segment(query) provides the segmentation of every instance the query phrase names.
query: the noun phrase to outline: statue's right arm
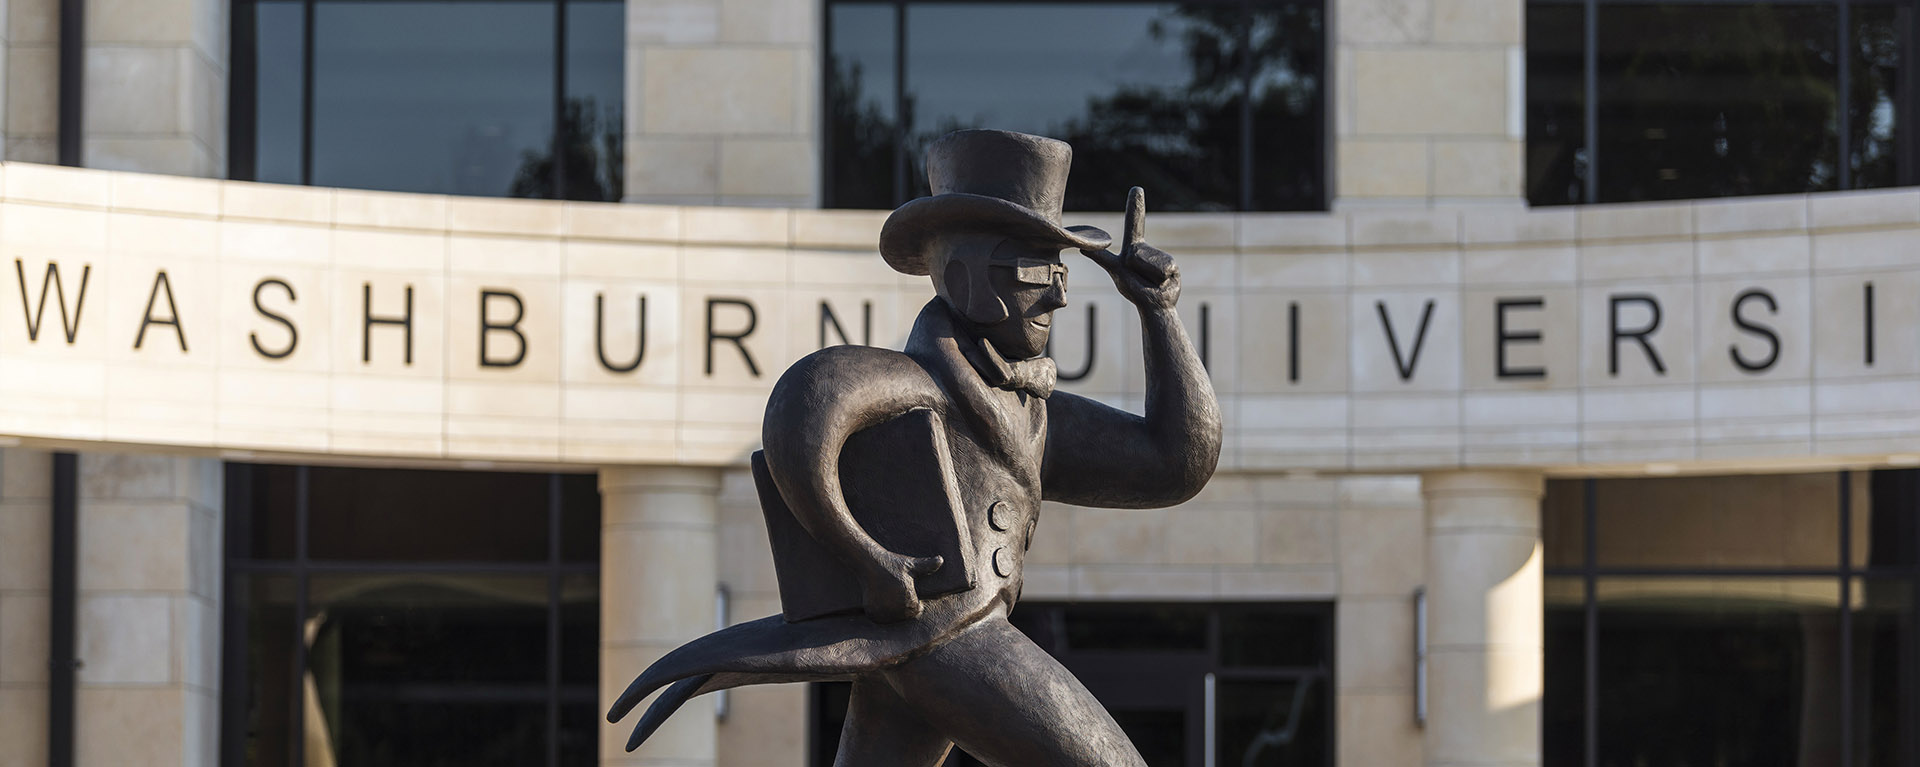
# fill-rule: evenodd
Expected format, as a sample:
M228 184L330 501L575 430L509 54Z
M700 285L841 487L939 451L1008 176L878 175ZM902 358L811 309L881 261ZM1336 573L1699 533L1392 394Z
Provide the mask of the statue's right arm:
M847 506L839 483L839 459L844 442L853 434L919 408L941 408L939 388L921 368L902 353L868 347L842 346L819 351L799 361L782 376L770 396L762 430L767 469L782 497L806 531L860 576L864 587L867 615L879 623L916 617L922 608L914 587L914 576L930 573L942 566L940 558L905 557L880 545L856 522Z

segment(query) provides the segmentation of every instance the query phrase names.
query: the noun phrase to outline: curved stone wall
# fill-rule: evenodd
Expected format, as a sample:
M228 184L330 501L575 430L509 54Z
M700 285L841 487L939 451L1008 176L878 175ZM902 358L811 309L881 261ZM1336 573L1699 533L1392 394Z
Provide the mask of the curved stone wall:
M872 247L885 213L589 204L392 194L105 172L13 163L0 166L0 245L9 264L0 301L0 433L33 442L120 443L321 459L327 456L523 464L738 463L756 444L765 391L795 358L842 339L898 347L930 286L887 270ZM1920 431L1920 190L1552 209L1366 210L1329 214L1149 215L1149 240L1177 255L1185 276L1184 317L1205 353L1228 416L1228 468L1402 471L1470 466L1538 466L1561 472L1915 460ZM1064 388L1137 409L1142 388L1136 318L1090 261L1071 257L1070 301L1054 330ZM1067 217L1118 231L1117 215Z

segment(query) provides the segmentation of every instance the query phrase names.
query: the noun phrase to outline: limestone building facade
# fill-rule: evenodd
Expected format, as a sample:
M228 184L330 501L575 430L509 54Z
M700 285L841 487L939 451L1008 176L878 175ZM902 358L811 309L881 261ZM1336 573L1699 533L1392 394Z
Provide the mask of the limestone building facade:
M790 363L831 343L899 347L930 286L888 270L875 248L888 208L916 195L917 141L975 123L1077 137L1076 177L1148 187L1150 242L1176 255L1186 282L1180 309L1206 359L1228 423L1220 472L1202 495L1172 510L1044 509L1017 621L1105 700L1153 764L1364 767L1673 764L1916 766L1920 711L1920 212L1907 98L1909 4L1844 0L1801 7L1497 0L1044 4L820 0L8 0L0 3L0 256L0 414L0 766L347 767L452 763L698 767L828 767L846 692L828 685L748 688L695 702L637 753L600 715L633 675L680 642L780 608L750 471L768 387ZM1067 390L1138 410L1144 395L1136 317L1089 262L1075 270L1052 350ZM1119 231L1120 187L1088 190L1068 220ZM1124 45L1029 46L1065 22ZM1672 62L1747 60L1734 74ZM1662 98L1726 97L1692 112Z

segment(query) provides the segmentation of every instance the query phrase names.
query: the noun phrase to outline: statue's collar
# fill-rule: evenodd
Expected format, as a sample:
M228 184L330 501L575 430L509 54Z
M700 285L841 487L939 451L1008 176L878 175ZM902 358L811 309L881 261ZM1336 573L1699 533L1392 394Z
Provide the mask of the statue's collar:
M989 342L976 336L954 318L943 300L937 298L924 314L936 335L946 335L954 340L955 348L988 386L1011 391L1022 391L1044 400L1051 395L1056 385L1057 371L1053 359L1045 356L1024 360L1007 361Z

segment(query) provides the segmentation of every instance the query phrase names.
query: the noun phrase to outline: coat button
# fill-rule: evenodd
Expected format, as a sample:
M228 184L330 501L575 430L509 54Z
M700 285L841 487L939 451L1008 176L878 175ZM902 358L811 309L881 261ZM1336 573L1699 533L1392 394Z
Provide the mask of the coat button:
M1012 567L1011 556L1006 554L1004 546L995 549L992 556L992 562L995 573L1001 577L1006 578L1012 576Z
M1013 513L1009 503L1003 501L994 501L988 509L988 521L993 530L1003 532L1010 530Z

